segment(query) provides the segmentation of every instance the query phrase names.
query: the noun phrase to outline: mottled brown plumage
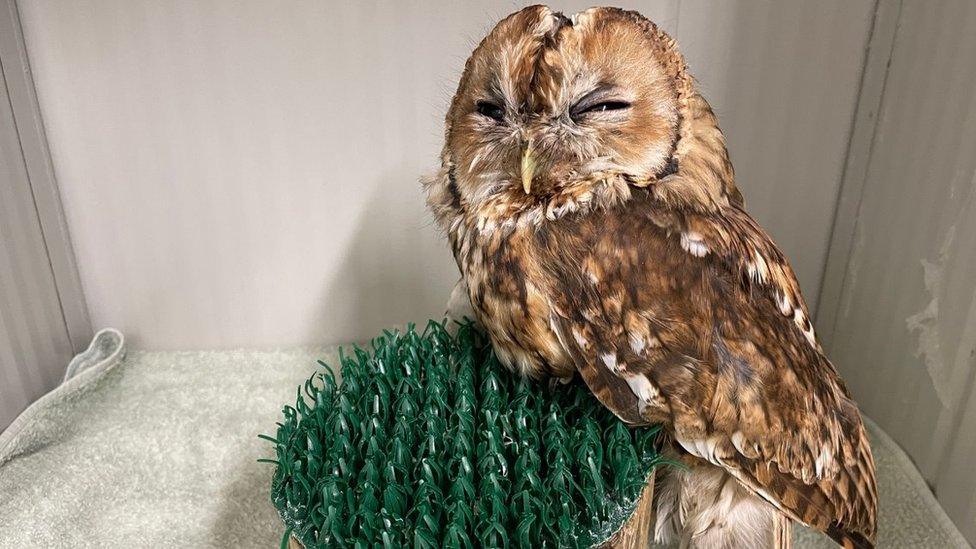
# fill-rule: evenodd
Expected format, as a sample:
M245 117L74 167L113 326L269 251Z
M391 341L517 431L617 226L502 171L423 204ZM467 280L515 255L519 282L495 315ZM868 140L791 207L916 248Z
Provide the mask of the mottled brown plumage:
M776 511L823 531L842 544L867 548L874 543L877 498L873 462L858 409L817 342L795 276L783 254L744 209L720 129L708 104L699 94L672 39L639 14L608 8L591 9L570 19L536 5L507 17L489 34L470 57L450 109L441 172L426 183L429 205L448 236L474 311L504 362L525 375L567 378L578 372L601 402L630 424L666 423L676 449L693 468L666 481L658 501L658 533L698 545L727 546L758 542L762 533L748 532L744 522L767 520ZM712 490L715 509L709 514L695 509L706 490ZM725 523L743 522L740 532Z

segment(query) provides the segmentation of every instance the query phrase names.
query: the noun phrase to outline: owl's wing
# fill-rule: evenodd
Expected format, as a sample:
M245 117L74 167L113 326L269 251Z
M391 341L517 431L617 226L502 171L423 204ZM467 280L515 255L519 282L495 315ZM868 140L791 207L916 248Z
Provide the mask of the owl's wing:
M675 214L663 208L636 209L636 215L606 215L587 226L539 234L556 284L551 324L592 392L623 420L634 425L664 420L674 426L676 440L691 453L726 469L746 486L796 520L824 531L840 543L869 547L875 535L876 495L873 460L857 407L817 343L794 275L782 253L748 214L733 205L722 214Z

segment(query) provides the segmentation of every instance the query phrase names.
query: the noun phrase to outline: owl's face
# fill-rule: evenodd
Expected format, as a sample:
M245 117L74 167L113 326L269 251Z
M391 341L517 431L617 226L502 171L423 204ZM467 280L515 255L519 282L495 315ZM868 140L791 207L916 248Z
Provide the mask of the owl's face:
M577 196L587 197L585 185L605 183L609 176L643 181L664 173L673 154L678 132L678 93L657 52L651 23L636 14L608 8L594 8L568 18L542 5L525 8L501 21L480 44L469 59L447 117L447 133L443 160L450 172L452 191L470 209L491 216L514 215L529 207L545 203L571 187Z

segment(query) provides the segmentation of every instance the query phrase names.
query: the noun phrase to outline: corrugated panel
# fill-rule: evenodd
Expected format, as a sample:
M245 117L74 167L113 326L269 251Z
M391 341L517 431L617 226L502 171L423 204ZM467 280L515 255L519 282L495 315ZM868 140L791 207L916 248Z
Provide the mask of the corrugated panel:
M62 314L75 352L80 352L87 347L93 335L70 238L50 157L44 126L36 96L15 0L0 0L0 58L5 69L6 87L27 175L56 287L58 291Z
M0 71L0 431L32 401L55 386L73 352L59 302L57 290L38 218L4 77Z
M416 177L434 167L442 139L442 118L466 56L492 23L522 3L396 2L367 3L167 2L114 0L76 3L40 0L21 3L24 25L52 151L94 324L118 326L134 336L137 345L155 348L243 346L360 339L389 324L439 315L457 271L425 212ZM796 262L802 283L814 303L866 37L869 0L826 2L814 7L746 2L707 4L691 1L626 2L676 34L729 132L735 162L753 211L768 225ZM570 13L587 6L584 0L555 6Z
M831 342L832 355L866 412L874 418L911 454L947 511L971 542L976 542L976 478L972 474L973 455L976 450L976 398L973 394L976 374L976 166L976 36L976 6L968 0L945 2L938 10L919 2L904 2L899 19L878 122L860 198L849 257L830 258L848 265L841 281L831 281L842 288L831 316L837 317Z

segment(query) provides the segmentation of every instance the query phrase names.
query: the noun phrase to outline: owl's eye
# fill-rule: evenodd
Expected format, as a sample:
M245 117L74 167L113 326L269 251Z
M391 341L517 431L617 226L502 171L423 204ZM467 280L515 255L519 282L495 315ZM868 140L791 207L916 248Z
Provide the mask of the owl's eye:
M601 113L605 113L613 111L621 111L630 108L631 104L629 102L617 100L610 100L608 101L601 101L587 104L582 101L571 109L570 116L574 121L578 122L590 115Z
M588 107L576 113L577 115L589 113L610 111L627 109L631 106L630 103L623 101L607 101L605 102L601 102Z
M503 120L505 112L503 107L487 101L479 101L476 106L476 109L478 113L499 122Z
M578 100L569 110L570 117L576 121L590 114L605 113L615 111L622 111L631 107L631 103L627 100L620 98L627 93L611 84L602 84Z

